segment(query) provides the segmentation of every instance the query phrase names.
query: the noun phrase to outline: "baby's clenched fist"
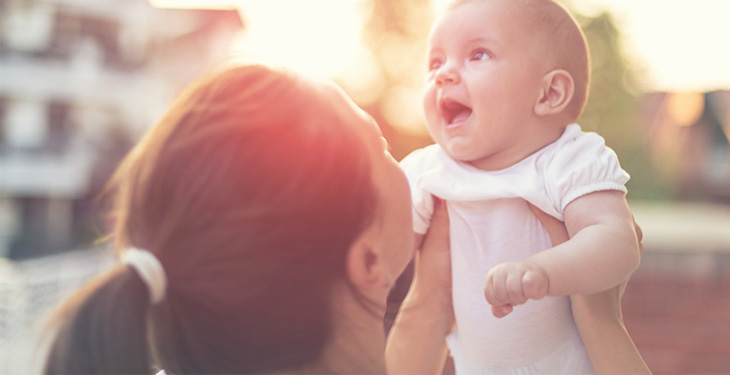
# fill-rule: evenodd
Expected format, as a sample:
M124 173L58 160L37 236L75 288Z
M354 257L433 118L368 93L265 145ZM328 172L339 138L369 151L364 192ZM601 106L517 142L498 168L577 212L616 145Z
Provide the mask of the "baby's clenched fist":
M492 304L492 311L494 316L499 318L503 317L512 312L514 306L523 304L529 299L538 300L543 298L547 295L549 288L549 279L547 274L543 268L528 261L522 261L518 262L505 262L497 265L488 272L485 284L484 293L488 303Z

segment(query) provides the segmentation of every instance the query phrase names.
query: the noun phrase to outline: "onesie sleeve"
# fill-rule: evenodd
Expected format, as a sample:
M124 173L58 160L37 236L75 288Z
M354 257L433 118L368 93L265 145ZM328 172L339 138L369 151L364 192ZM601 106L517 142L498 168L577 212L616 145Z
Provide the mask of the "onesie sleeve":
M409 184L412 204L413 228L414 232L420 234L425 234L429 228L433 211L433 199L430 193L426 192L422 186L422 175L424 171L424 163L422 159L423 154L422 150L416 150L404 158L399 164L406 176Z
M617 156L613 150L606 146L603 138L595 133L580 133L577 137L565 140L559 146L546 171L546 184L549 197L556 209L562 213L568 204L577 198L587 194L600 191L613 190L622 191L625 195L627 191L625 184L629 179L628 173L621 168Z

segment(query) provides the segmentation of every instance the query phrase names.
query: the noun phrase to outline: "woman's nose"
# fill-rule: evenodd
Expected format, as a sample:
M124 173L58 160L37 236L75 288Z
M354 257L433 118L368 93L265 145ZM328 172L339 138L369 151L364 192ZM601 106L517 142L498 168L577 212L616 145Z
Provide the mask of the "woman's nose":
M452 84L458 84L460 79L458 74L452 65L444 65L438 69L435 79L437 85Z

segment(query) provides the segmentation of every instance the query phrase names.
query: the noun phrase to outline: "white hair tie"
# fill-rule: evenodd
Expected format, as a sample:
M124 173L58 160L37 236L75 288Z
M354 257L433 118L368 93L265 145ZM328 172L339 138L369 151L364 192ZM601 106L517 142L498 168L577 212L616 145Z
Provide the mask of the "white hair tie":
M152 305L159 303L164 299L166 291L167 283L165 272L160 262L153 254L148 251L135 248L129 248L124 253L122 257L123 264L131 266L135 270L146 285L150 295L150 301Z

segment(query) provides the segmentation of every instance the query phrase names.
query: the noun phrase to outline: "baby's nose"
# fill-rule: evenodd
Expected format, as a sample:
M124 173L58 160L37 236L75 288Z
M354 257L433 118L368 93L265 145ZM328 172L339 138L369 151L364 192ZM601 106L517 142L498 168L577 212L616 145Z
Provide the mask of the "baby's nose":
M436 75L436 84L438 85L451 84L455 84L459 82L459 76L457 72L450 66L445 65L439 69Z

